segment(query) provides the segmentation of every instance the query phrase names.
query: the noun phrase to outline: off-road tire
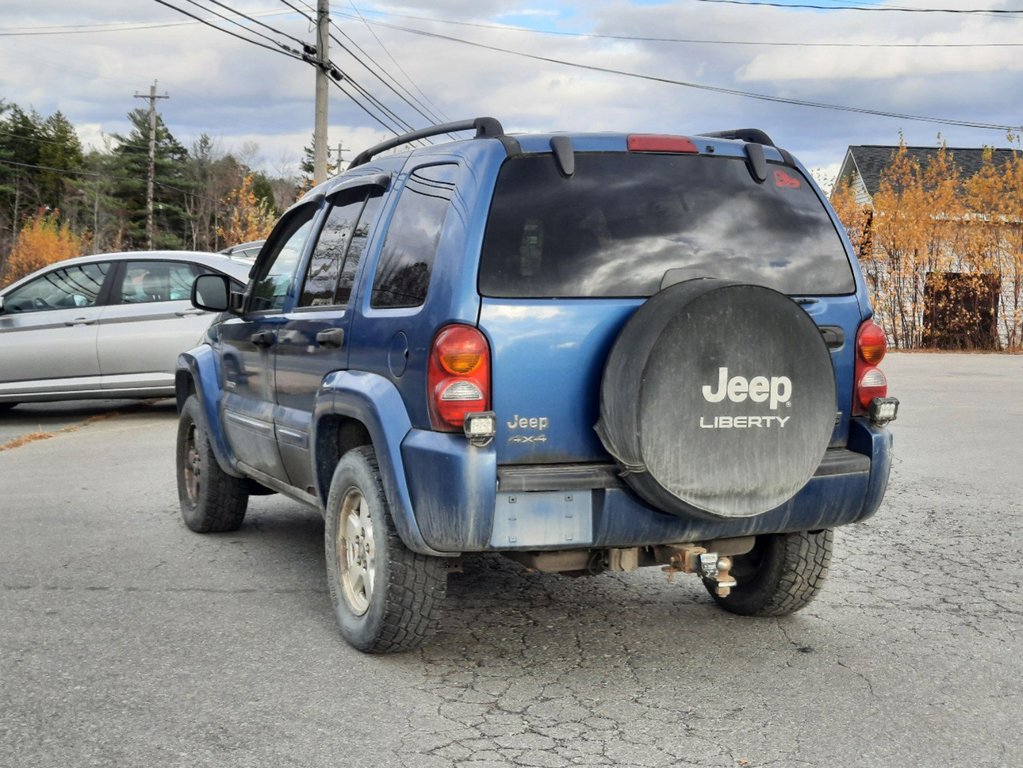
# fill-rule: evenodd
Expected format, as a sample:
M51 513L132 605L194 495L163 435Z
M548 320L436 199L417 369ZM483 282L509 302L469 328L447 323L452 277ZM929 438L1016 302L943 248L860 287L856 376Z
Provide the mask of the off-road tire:
M177 437L176 454L177 481L181 514L187 527L196 533L226 532L237 530L243 522L248 502L248 480L229 475L222 470L214 454L202 419L198 399L193 395L187 398L180 415Z
M732 574L739 584L725 597L717 596L713 582L704 583L718 605L730 612L746 616L777 617L788 615L805 607L814 599L823 586L830 564L833 541L833 530L827 529L815 532L801 532L759 536L752 552L733 558Z
M408 651L419 647L437 630L447 587L447 566L442 559L418 554L408 549L397 534L385 495L375 454L371 447L365 446L350 451L342 457L333 474L326 508L325 551L329 591L341 634L350 645L364 652L385 653Z

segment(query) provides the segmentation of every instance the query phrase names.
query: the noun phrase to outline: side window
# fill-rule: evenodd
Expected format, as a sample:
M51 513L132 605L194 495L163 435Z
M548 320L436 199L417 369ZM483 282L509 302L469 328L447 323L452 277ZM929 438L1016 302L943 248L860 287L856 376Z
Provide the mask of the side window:
M253 286L248 308L251 311L282 310L286 301L289 289L301 258L302 252L310 231L312 221L317 209L314 203L294 212L279 224L277 230L271 235L272 243L266 259L258 265L258 276Z
M307 307L327 306L346 303L334 298L343 261L365 201L367 190L363 189L340 194L335 198L310 260L298 306Z
M7 295L4 300L5 311L11 313L94 306L97 301L106 276L112 264L105 262L87 264L62 268L50 271Z
M119 290L115 287L113 302L127 304L186 300L190 298L191 286L197 274L196 268L184 262L134 261L126 264Z
M356 273L370 235L380 209L383 198L381 192L373 195L367 200L356 229L353 234L351 240L341 273L337 296L337 303L341 305L347 304L350 300Z
M419 168L412 172L403 189L387 232L372 290L371 306L377 308L415 307L424 303L443 225L454 191L457 165L439 165Z

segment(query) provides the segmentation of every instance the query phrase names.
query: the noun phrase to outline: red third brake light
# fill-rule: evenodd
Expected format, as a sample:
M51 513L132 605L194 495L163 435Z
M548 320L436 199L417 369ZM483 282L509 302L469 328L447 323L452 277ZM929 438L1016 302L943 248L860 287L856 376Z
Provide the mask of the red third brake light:
M689 138L669 135L629 135L628 140L628 150L636 152L652 152L675 153L698 154L699 151L696 146Z
M883 330L871 320L866 320L859 328L856 341L856 356L853 413L863 413L868 410L873 399L887 397L887 380L884 374L877 366L885 356L887 349L887 341Z
M474 327L463 325L449 325L442 329L435 338L430 356L428 371L428 404L433 428L442 431L461 431L467 414L489 410L490 396L490 359L489 346L483 334Z

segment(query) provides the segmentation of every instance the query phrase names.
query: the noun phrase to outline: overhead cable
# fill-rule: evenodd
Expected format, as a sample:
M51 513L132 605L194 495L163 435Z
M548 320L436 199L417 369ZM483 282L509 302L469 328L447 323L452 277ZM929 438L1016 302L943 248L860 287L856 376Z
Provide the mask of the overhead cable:
M477 48L573 68L710 92L769 102L827 110L862 114L943 125L1001 131L1017 131L1020 127L974 121L915 115L891 111L795 99L686 81L569 61L476 42L437 33L378 22L371 22L380 26L416 35L455 42Z
M911 13L943 13L948 14L1003 15L1016 16L1023 14L1023 10L1003 9L959 9L937 8L919 8L888 6L880 6L823 5L771 2L767 0L697 0L698 2L724 4L744 6L763 6L787 9L804 9L834 11L898 12Z
M493 24L441 18L379 12L375 12L387 18L405 19L490 30L569 38L682 44L693 45L817 48L890 48L897 49L974 48L1023 47L1023 42L948 43L871 43L796 41L728 40L648 35L610 34L604 33L538 29L513 25ZM374 23L363 16L338 11L331 14L362 21L368 26Z

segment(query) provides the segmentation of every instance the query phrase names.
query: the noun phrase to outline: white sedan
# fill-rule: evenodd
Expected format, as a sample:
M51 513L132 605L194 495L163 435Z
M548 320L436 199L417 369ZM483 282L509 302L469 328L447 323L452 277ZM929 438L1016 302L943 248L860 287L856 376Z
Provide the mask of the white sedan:
M192 285L198 274L217 273L230 277L237 291L243 289L252 262L212 253L180 251L105 253L55 263L0 290L0 411L20 403L85 398L159 397L173 395L176 355L196 345L215 315L195 308L190 301Z

